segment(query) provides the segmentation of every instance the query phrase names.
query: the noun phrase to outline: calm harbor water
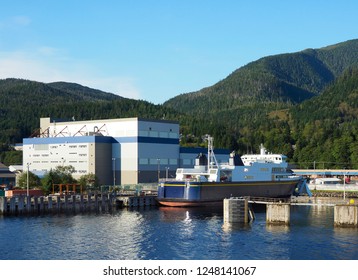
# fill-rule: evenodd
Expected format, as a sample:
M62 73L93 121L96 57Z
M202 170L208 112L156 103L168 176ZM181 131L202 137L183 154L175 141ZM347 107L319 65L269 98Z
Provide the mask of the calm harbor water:
M247 226L227 227L223 226L223 214L221 208L150 208L131 210L125 209L109 214L48 215L44 216L12 217L0 217L0 259L9 260L118 260L124 259L133 260L165 259L172 260L188 259L193 260L213 259L222 260L246 259L257 260L312 260L358 260L358 228L334 228L333 223L333 207L319 206L291 206L291 226L266 226L265 210L255 209L256 220Z

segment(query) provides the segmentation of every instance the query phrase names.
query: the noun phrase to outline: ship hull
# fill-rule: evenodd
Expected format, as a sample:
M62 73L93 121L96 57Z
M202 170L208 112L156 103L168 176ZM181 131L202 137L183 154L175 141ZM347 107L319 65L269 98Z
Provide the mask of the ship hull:
M289 180L291 181L247 182L227 182L223 183L219 182L184 182L186 181L167 182L161 183L158 188L158 195L157 200L160 205L176 207L201 206L209 206L222 204L225 198L251 196L249 197L272 198L289 198L293 193L299 180Z

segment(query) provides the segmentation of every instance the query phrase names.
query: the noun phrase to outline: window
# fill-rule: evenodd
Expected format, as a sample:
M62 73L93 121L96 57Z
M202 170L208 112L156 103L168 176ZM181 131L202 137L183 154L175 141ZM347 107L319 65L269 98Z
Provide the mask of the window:
M156 131L150 131L149 134L150 137L158 137L158 132Z
M142 137L148 137L149 134L148 131L144 131L142 130L138 132L138 135Z
M168 138L168 132L159 132L159 137L162 138Z
M47 144L35 144L34 147L35 150L47 150L49 149L49 145Z
M177 159L169 159L169 164L172 165L177 165Z
M151 158L150 160L149 158L149 164L153 165L156 164L161 164L160 159L158 160L159 159L155 159Z
M183 165L193 165L192 162L192 160L190 159L183 159Z
M169 138L178 138L178 134L173 132L169 132Z
M148 163L148 158L140 158L139 160L139 164L142 165L147 165Z

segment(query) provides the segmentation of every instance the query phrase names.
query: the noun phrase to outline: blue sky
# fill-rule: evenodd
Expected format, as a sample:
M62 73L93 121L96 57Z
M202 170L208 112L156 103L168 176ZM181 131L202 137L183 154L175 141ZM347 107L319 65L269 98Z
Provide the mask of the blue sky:
M305 0L295 1L202 0L85 0L63 0L59 1L41 0L3 0L0 6L0 78L14 77L46 82L63 81L74 82L130 98L145 100L158 104L180 94L199 90L204 87L210 86L223 79L236 69L250 62L265 56L299 51L308 48L318 48L352 39L358 38L358 1Z

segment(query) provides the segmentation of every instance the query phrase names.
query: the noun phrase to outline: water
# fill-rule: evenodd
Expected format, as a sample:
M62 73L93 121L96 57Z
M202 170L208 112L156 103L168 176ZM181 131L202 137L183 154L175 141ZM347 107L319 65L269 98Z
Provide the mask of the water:
M248 259L255 260L284 260L288 259L299 260L337 260L358 259L358 228L334 228L333 223L333 207L315 206L291 206L291 226L267 226L265 219L265 211L256 211L256 220L250 225L233 227L223 226L222 209L176 208L151 208L139 210L131 210L123 209L111 214L52 215L28 217L0 217L0 259L17 260L83 260L119 260L123 259L136 260L181 260L185 259L194 260L212 259L223 260Z

